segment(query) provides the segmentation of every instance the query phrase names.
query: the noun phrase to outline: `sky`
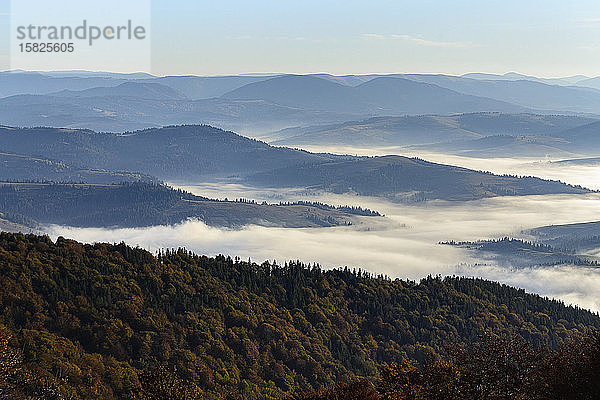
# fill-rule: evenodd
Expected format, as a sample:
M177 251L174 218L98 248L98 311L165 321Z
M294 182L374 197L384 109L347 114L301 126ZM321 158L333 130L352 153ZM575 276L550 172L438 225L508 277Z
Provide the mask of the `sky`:
M505 73L511 71L547 77L583 74L590 76L600 75L600 3L596 0L571 1L537 0L474 1L470 0L368 1L345 0L341 1L222 0L213 1L149 0L151 4L151 43L152 59L147 71L158 75L177 74L214 75L273 72L300 73L364 74L369 73L437 73L460 74L471 72ZM0 67L9 68L10 0L0 0ZM102 11L110 13L111 2L94 2L83 0L91 17ZM130 72L130 65L120 65L117 56L111 65L100 67L122 72ZM54 8L59 9L69 2L52 2ZM49 8L47 1L38 0L42 10Z

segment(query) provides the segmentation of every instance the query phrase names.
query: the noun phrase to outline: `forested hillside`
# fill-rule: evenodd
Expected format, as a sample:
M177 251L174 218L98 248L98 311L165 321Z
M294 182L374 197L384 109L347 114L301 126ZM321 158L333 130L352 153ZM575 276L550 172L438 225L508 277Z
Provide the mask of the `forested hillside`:
M398 156L365 157L358 160L338 160L316 164L309 164L283 168L251 175L245 180L251 184L278 187L291 187L302 186L320 189L337 193L355 192L361 195L374 196L384 196L394 200L410 202L434 199L451 200L471 200L496 196L530 195L568 193L574 194L590 192L579 186L567 185L561 182L544 180L534 177L519 177L506 175L500 176L485 172L430 162L421 159Z
M319 389L358 377L375 377L388 364L411 360L419 362L444 354L449 343L472 343L483 334L512 335L534 345L558 346L570 339L591 333L600 327L599 315L489 281L467 278L428 278L418 282L389 279L346 268L329 271L295 262L283 265L249 263L223 256L212 258L195 255L183 249L163 251L156 255L121 244L83 244L61 238L54 242L43 236L1 233L0 238L0 352L3 371L7 371L1 387L15 399L21 393L43 393L37 398L104 399L280 398L287 394Z
M307 202L278 204L257 203L242 199L235 201L220 201L199 196L164 185L140 182L115 185L64 184L44 183L16 183L0 182L0 209L10 221L32 227L42 224L55 224L82 227L138 227L176 224L191 218L200 220L211 226L238 227L251 224L286 227L321 227L352 224L351 215L380 216L377 212L358 207L338 206Z
M432 199L455 200L469 200L495 196L571 193L586 193L586 189L571 186L558 182L529 177L503 176L399 156L359 157L311 153L306 151L274 146L206 125L192 126L173 126L118 134L98 133L92 131L49 128L23 129L0 127L0 148L8 152L55 160L96 170L119 171L136 171L164 180L194 182L206 181L217 177L256 186L289 187L306 187L339 193L358 193L363 195L382 196L403 201L420 201ZM52 174L49 166L50 171L39 172L41 178Z
M116 184L124 182L134 182L143 181L147 182L158 181L150 176L138 173L126 171L118 171L103 169L97 169L86 167L82 167L60 161L28 155L0 152L0 181L43 181L79 183L83 182L93 184Z
M272 147L263 142L243 137L231 132L205 125L173 126L156 129L150 129L120 134L99 133L88 130L75 129L41 128L22 129L5 127L0 127L0 147L3 151L36 156L99 169L137 171L155 176L161 179L198 179L217 174L238 174L269 170L274 168L305 163L320 162L331 158L293 149Z
M452 241L441 243L467 249L475 253L478 259L487 260L492 260L499 265L509 268L518 268L542 266L571 265L598 268L600 260L598 257L579 253L574 248L557 248L547 244L506 237L501 239L489 240L482 240L471 242L458 242ZM598 244L598 236L594 241ZM572 243L576 243L575 239Z
M591 222L569 224L559 224L539 227L522 232L532 237L539 242L568 251L584 253L593 252L600 247L600 221L593 221Z

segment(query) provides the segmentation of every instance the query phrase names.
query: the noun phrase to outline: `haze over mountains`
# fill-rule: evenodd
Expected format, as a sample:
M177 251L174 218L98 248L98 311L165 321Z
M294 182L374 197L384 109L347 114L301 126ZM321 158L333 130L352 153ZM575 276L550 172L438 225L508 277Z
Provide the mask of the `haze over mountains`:
M8 152L61 161L94 169L138 172L165 180L195 182L224 178L253 185L275 187L301 187L337 193L356 193L366 195L381 196L400 201L422 201L427 199L468 200L501 195L555 194L560 193L587 193L585 189L536 178L523 178L502 176L397 156L371 158L320 154L283 147L274 147L262 142L209 126L177 126L116 134L80 130L47 128L0 128L0 147ZM46 175L40 173L40 180Z
M525 108L487 98L463 94L431 84L393 77L378 77L356 86L348 86L311 76L292 76L279 77L243 86L222 96L224 98L243 100L261 99L272 103L307 109L335 112L349 112L360 115L395 115L428 113L433 114L441 114L468 111L485 111L496 110L506 112L524 111Z
M358 120L376 116L401 116L405 115L470 113L474 112L600 114L600 92L594 79L567 78L563 80L547 80L524 76L463 76L404 74L355 76L333 76L325 74L299 75L228 76L218 77L177 76L157 77L141 74L133 75L74 72L44 73L12 71L0 73L0 119L8 126L49 126L72 127L115 132L184 123L194 124L207 123L255 136L259 136L284 128ZM572 86L589 82L589 86Z
M470 113L445 116L422 116L376 117L359 121L349 121L339 124L291 128L273 133L270 138L274 144L286 144L290 145L313 144L343 145L347 144L364 145L392 145L425 144L463 139L476 139L488 136L504 135L519 136L551 136L567 138L573 136L567 130L584 126L598 120L594 118L573 116L553 115L485 113Z
M8 125L0 128L0 180L24 181L83 182L90 184L118 184L124 182L204 182L218 179L257 187L302 188L307 190L375 196L402 202L440 200L472 200L495 196L514 196L540 194L587 193L587 189L530 177L502 176L399 156L361 157L314 153L282 146L408 146L412 149L482 157L544 157L548 155L573 159L596 156L600 150L599 121L596 117L572 112L584 103L588 108L600 103L600 90L572 85L586 80L582 77L548 80L514 74L499 76L480 74L458 77L414 74L333 76L325 74L204 77L186 76L155 77L147 74L121 74L79 71L46 73L12 71L0 73L4 98L0 98L0 119ZM266 138L275 146L198 122L209 122L225 128L233 126ZM538 107L562 108L564 114L551 114ZM14 128L9 125L54 126L59 128ZM90 126L97 130L76 128Z
M164 181L196 183L218 180L264 188L301 188L312 191L382 197L403 203L436 199L462 201L498 196L589 193L586 188L530 177L504 176L399 156L362 157L315 153L280 146L406 146L410 149L482 157L553 157L594 159L600 152L600 118L568 111L584 101L591 108L600 97L600 91L587 87L572 86L587 79L581 76L550 80L512 74L500 76L473 74L461 77L407 74L356 76L333 76L325 74L204 77L156 77L146 74L124 74L81 72L41 73L27 72L0 72L3 94L13 94L0 99L0 118L17 126L20 118L32 125L52 125L63 128L26 128L0 127L0 179L7 181L79 182L114 185L124 182L157 182ZM179 125L186 121L218 122L219 127L242 126L251 131L259 126L273 145L207 125ZM562 107L563 115L534 111L541 103ZM68 128L89 125L117 133ZM139 130L138 126L161 126ZM280 130L274 129L278 125L290 126ZM165 127L172 120L179 124Z
M527 162L546 168L551 162L537 162L549 155L566 159L551 166L566 173L559 178L572 183L568 170L597 165L600 154L599 90L574 86L587 78L541 79L513 74L454 77L437 75L335 76L322 74L219 77L155 77L145 74L75 72L45 73L0 73L7 96L0 100L0 230L47 233L50 237L0 233L5 307L0 312L0 364L9 350L16 373L27 369L82 395L70 398L181 398L163 392L184 381L212 398L284 398L357 376L377 379L383 366L408 360L420 361L442 357L453 342L470 349L482 333L509 334L534 346L555 346L599 329L598 314L578 308L600 309L597 292L600 287L600 193L584 187L528 175L522 160L495 160L500 157L535 157ZM464 160L468 156L496 159L468 159L472 169L400 155L436 151L435 160ZM510 171L487 172L495 162L518 166ZM382 156L347 155L344 148L367 150ZM522 288L515 289L478 279L455 277L467 274ZM576 305L526 294L525 289ZM333 153L301 149L329 147ZM285 261L292 259L311 261L311 265Z

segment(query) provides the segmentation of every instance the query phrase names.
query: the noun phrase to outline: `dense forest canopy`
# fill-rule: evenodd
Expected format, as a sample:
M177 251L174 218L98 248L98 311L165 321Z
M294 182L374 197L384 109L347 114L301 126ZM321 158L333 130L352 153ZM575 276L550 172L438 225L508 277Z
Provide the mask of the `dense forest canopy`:
M324 271L317 265L305 265L299 262L258 264L222 256L212 258L196 255L183 249L161 251L157 255L121 244L84 244L60 238L55 242L44 236L1 233L0 240L0 321L4 351L37 379L32 383L21 375L8 383L24 390L53 390L68 399L155 398L144 393L167 379L174 391L181 385L205 397L162 397L169 398L275 398L303 391L308 392L360 377L375 378L386 365L411 360L421 364L446 354L447 344L476 342L483 334L510 335L533 345L557 348L571 339L589 335L600 327L598 314L489 281L455 277L430 277L418 282L391 279L348 268Z

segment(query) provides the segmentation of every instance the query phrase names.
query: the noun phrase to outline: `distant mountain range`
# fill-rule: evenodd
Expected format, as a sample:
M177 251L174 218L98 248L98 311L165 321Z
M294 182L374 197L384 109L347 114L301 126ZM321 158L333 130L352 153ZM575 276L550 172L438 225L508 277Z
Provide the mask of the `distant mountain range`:
M511 72L504 74L470 73L460 76L466 78L485 80L508 80L510 81L525 80L544 83L552 85L558 85L571 86L576 85L585 87L590 78L584 75L580 75L558 78L539 78L534 76L521 74L513 72Z
M557 113L561 112L584 113L600 113L600 91L589 87L583 87L552 85L536 81L526 80L486 80L454 77L445 75L411 75L411 79L436 85L468 95L489 97L501 101L537 110L544 110Z
M16 70L0 72L0 97L4 97L17 94L46 94L66 89L73 90L82 90L96 87L115 86L125 82L160 83L170 87L183 93L191 99L203 99L217 97L248 84L286 75L280 74L239 75L227 76L196 76L192 75L176 76L156 76L145 73L135 73L131 74L89 71L47 71L41 72ZM434 77L450 78L457 81L464 80L505 81L528 81L554 85L599 88L600 77L589 77L581 75L559 78L543 78L512 72L504 74L470 73L459 76L436 74L377 74L355 75L308 74L307 76L316 77L349 86L356 86L378 77L395 77L418 80Z
M81 99L88 98L106 97L127 98L134 98L154 100L183 100L188 98L184 94L168 86L157 83L126 82L113 87L97 87L76 91L66 89L55 93L51 93L49 96L75 98Z
M574 158L580 155L595 155L600 153L600 120L593 118L577 116L522 114L480 113L445 116L424 116L380 117L334 124L289 128L271 134L268 139L274 145L325 147L340 146L374 147L381 146L408 146L412 150L420 150L480 157L555 157Z
M526 108L484 97L467 95L432 84L394 77L378 77L356 86L349 86L312 76L302 76L286 75L246 85L222 96L224 98L239 100L263 100L271 103L306 109L341 113L346 112L363 115L441 114L463 112L491 111L514 112L524 111Z
M0 97L4 97L21 94L49 94L63 90L78 91L100 87L115 87L124 83L152 83L167 86L182 93L190 99L204 99L216 97L247 84L267 79L277 75L257 76L232 76L210 77L188 76L167 76L159 77L148 74L127 74L79 71L51 72L6 71L0 73Z
M161 84L126 83L122 86L87 89L79 92L65 91L43 95L16 95L0 99L0 120L4 125L28 127L45 126L55 126L91 129L98 131L120 132L179 124L201 124L206 123L237 131L261 134L287 127L312 123L327 123L355 119L361 115L346 113L334 113L319 111L312 111L269 103L262 100L235 100L216 98L200 100L179 99L181 93Z
M160 180L198 182L219 178L260 186L289 187L304 187L339 193L347 192L386 197L398 201L420 201L429 199L468 200L492 196L567 193L586 193L586 189L534 178L522 178L502 176L397 156L371 158L320 154L283 147L275 147L262 142L209 126L178 126L130 132L122 134L98 133L87 130L48 128L23 129L0 127L0 148L10 154L28 155L31 159L58 160L70 165L78 165L93 170L118 171L137 171ZM38 167L46 165L49 171L40 170L38 179L47 179L57 167L51 163L38 163ZM105 179L112 180L115 173L107 171Z
M58 126L116 132L177 124L212 124L254 136L259 136L290 127L337 123L379 116L391 116L469 113L475 112L600 114L600 92L596 78L574 77L555 80L515 75L470 75L461 76L411 74L334 76L325 74L301 75L226 76L218 77L176 76L157 77L145 74L138 75L75 72L53 73L21 72L0 72L0 123L13 126ZM589 82L589 86L572 86L581 82Z
M335 124L290 128L273 133L269 138L271 143L287 145L358 145L362 146L375 145L398 146L416 144L446 143L456 140L478 139L488 136L545 136L572 137L572 134L561 132L587 125L598 120L593 118L558 115L484 113L470 113L445 116L422 116L378 117L357 121L351 121Z

